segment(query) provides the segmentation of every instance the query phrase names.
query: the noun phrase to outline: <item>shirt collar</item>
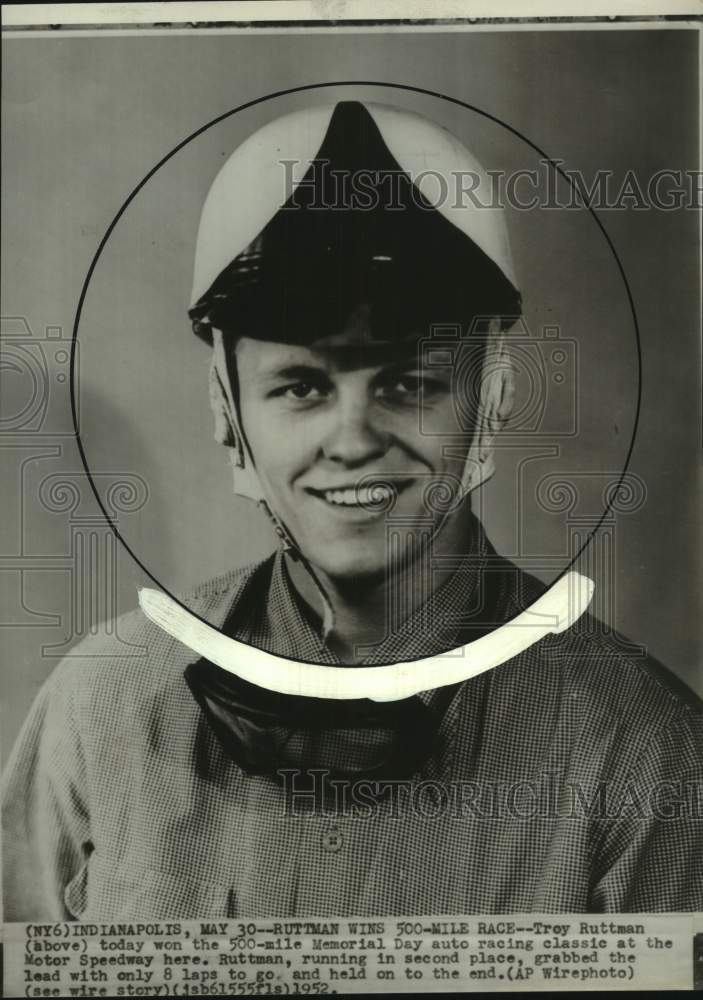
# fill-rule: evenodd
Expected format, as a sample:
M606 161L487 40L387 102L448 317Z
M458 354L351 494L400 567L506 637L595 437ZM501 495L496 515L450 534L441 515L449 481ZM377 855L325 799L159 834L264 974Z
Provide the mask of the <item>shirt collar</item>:
M512 588L506 584L504 568L476 518L472 515L472 543L470 551L456 556L456 567L447 580L413 613L395 629L391 628L381 643L368 653L362 662L369 665L415 660L452 651L501 624L516 612L510 599ZM291 578L284 553L280 550L244 576L234 585L229 577L209 594L208 607L200 608L211 623L233 637L279 656L299 661L339 665L341 661L325 642L322 619L304 599ZM438 693L430 686L417 696L430 705Z
M402 610L390 608L386 635L381 642L366 651L360 663L369 665L418 659L439 654L464 644L469 638L461 638L467 629L475 635L488 619L484 583L488 564L493 551L480 522L470 514L472 527L470 551L456 555L447 567L447 557L443 557L443 569L451 568L452 572L436 590L431 589L425 600L407 617L402 617ZM277 652L293 658L339 665L339 658L326 642L327 634L324 605L317 588L304 567L279 551L274 557L268 599L266 603L269 630Z

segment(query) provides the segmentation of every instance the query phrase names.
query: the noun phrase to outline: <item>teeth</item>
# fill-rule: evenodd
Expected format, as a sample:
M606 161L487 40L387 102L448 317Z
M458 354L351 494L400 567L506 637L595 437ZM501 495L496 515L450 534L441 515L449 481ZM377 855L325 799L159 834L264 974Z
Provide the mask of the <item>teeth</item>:
M370 488L352 489L324 491L324 497L327 502L339 505L354 506L383 503L392 497L392 490L380 484Z

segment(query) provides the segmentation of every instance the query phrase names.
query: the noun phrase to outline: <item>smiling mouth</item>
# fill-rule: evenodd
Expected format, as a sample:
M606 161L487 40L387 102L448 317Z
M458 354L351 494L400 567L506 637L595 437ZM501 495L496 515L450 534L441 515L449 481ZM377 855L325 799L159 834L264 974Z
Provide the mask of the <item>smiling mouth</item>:
M379 482L359 487L348 487L325 490L308 488L307 492L335 507L365 510L372 512L386 509L410 484L411 480L405 480L401 482Z

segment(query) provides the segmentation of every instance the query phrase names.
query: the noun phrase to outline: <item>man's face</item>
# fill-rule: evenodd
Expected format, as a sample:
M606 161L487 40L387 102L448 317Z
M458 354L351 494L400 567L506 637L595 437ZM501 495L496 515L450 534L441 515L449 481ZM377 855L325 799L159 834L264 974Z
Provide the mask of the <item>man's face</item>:
M343 333L306 347L242 338L237 342L236 359L242 424L270 504L292 534L307 560L332 578L344 579L386 572L387 558L387 518L399 519L398 527L405 541L432 517L424 495L433 482L456 485L461 478L470 435L458 436L451 366L422 371L415 338L404 344L378 344L366 337L362 310L351 319ZM442 453L450 438L454 454L450 459Z

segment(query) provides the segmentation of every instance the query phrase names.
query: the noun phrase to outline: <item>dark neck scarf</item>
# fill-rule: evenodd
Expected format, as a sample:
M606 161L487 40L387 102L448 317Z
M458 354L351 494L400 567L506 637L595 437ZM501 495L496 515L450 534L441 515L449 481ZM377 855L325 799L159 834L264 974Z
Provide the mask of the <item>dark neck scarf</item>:
M227 755L247 773L281 780L281 771L327 771L329 780L390 782L416 774L441 746L440 727L459 685L429 691L396 702L376 703L367 699L347 700L307 698L276 693L249 683L202 659L187 667L185 678L211 729ZM478 524L478 547L416 613L385 641L366 661L379 663L420 658L462 645L494 628L498 574L484 571L495 554ZM339 663L337 657L325 647L320 620L295 590L280 552L255 569L223 629L225 633L280 655L311 662Z
M418 696L394 702L376 703L366 699L351 700L315 699L277 694L242 680L202 659L188 666L185 676L191 691L216 737L230 758L248 774L268 776L280 781L282 771L296 771L303 777L315 769L327 772L329 781L386 781L406 778L419 771L436 748L439 727L457 686L442 689L440 697L427 704Z

